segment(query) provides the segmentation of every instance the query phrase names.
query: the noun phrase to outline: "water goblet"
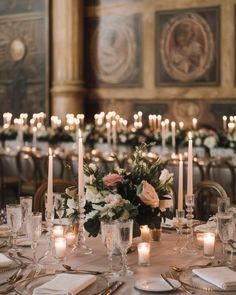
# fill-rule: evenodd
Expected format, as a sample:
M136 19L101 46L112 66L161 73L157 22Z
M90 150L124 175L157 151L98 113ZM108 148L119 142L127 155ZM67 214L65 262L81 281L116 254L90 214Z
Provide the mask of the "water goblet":
M107 222L101 221L101 233L102 241L107 250L107 252L109 263L109 269L108 274L112 276L118 275L117 274L117 273L113 271L113 263L112 265L113 259L112 260L113 253L116 247L115 240L115 222Z
M31 248L33 251L33 262L34 266L37 266L36 247L37 248L39 238L41 237L42 229L42 213L38 212L35 212L28 216L27 223L27 233L28 237L31 242Z
M224 263L228 263L227 250L226 246L227 246L229 240L232 239L233 235L233 216L232 212L220 212L222 213L217 213L217 228L219 237L223 244L223 261Z
M17 251L16 242L17 237L17 233L20 228L22 224L22 212L21 205L19 204L8 204L7 206L6 204L7 218L7 224L11 230L12 234L12 249L13 251Z
M129 270L127 266L127 250L131 247L132 243L133 231L133 220L128 220L126 221L117 222L116 225L116 229L115 233L116 243L120 250L122 257L122 268L119 274L123 276L129 276L133 274L133 271Z
M64 202L63 198L62 198L60 193L54 193L54 208L58 217L59 217L59 223L61 226L62 222L62 218L64 213Z

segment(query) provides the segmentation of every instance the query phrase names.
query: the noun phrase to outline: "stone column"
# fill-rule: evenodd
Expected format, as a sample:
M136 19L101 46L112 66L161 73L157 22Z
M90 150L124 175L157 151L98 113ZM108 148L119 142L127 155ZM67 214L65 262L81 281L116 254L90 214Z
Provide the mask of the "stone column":
M84 9L83 0L53 0L52 5L52 23L53 27L52 40L52 59L53 63L52 68L53 68L52 75L52 84L51 95L52 93L51 113L59 116L63 121L65 118L65 113L73 113L75 114L83 112L83 101L85 92L84 88L83 73L83 48L84 44L83 39L83 27Z

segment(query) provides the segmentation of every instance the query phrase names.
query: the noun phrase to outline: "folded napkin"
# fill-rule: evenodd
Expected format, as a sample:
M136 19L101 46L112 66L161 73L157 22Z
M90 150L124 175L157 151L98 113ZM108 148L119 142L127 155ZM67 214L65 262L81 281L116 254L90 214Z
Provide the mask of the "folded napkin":
M88 275L66 274L60 274L55 277L55 278L48 282L34 289L33 294L34 295L46 295L50 294L57 295L74 295L78 293L96 281L96 277L92 275Z
M236 273L228 268L223 266L221 267L212 267L206 268L194 269L192 270L194 274L195 274L206 281L210 282L210 283L215 285L220 288L226 290L236 290Z
M0 267L7 267L11 265L12 264L12 260L5 256L4 254L0 253Z

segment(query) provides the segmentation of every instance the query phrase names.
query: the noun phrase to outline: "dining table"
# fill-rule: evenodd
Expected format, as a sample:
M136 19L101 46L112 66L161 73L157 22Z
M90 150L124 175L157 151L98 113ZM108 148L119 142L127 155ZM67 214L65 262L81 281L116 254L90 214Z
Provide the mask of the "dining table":
M152 292L143 291L137 288L137 283L141 280L147 280L160 278L160 274L175 275L175 278L181 278L181 275L185 276L184 272L189 271L196 266L205 266L210 263L217 263L221 255L222 245L218 240L216 244L215 257L211 259L203 257L203 250L196 246L196 255L191 255L184 252L186 251L178 251L174 250L177 239L177 231L164 229L163 228L160 241L150 241L151 247L150 265L145 266L139 265L138 261L137 244L141 242L141 238L139 237L133 239L132 251L127 254L128 266L135 273L131 276L123 277L106 277L107 284L115 280L125 282L121 287L114 292L116 295L160 294L160 291ZM102 243L101 237L99 234L96 238L86 236L86 245L92 249L92 254L79 256L74 256L71 251L73 247L67 247L66 256L63 260L58 260L57 264L53 266L55 269L62 270L62 265L66 264L70 266L74 269L79 269L106 272L108 269L108 260L106 248ZM194 294L198 295L207 293L212 294L236 294L236 291L224 291L213 286L207 290L207 288L201 286L201 284L192 286L191 285L186 287ZM37 259L40 259L44 254L47 248L48 242L45 235L42 235L38 243L37 250ZM27 244L19 248L23 257L32 257L32 250ZM114 268L118 270L121 264L120 255L113 255L113 262ZM181 287L175 290L166 291L165 294L187 294L185 289ZM9 278L9 272L0 270L0 283ZM3 246L0 251L6 255L8 255L9 248ZM176 267L180 268L180 274L174 270ZM13 291L7 294L21 294ZM88 295L100 294L96 291ZM89 294L83 291L78 294ZM183 238L183 244L186 238L185 234ZM22 261L27 262L27 259L22 258ZM50 266L43 266L46 268ZM47 279L52 279L52 277Z

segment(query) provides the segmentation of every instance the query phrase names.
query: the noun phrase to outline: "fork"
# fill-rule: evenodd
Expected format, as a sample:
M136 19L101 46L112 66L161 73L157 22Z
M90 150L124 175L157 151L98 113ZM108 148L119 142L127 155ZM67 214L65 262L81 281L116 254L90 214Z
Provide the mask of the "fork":
M188 294L194 294L194 291L187 288L179 279L179 278L170 271L166 273L167 277L169 275L170 277L176 280L180 283L181 286L180 287L182 290Z

